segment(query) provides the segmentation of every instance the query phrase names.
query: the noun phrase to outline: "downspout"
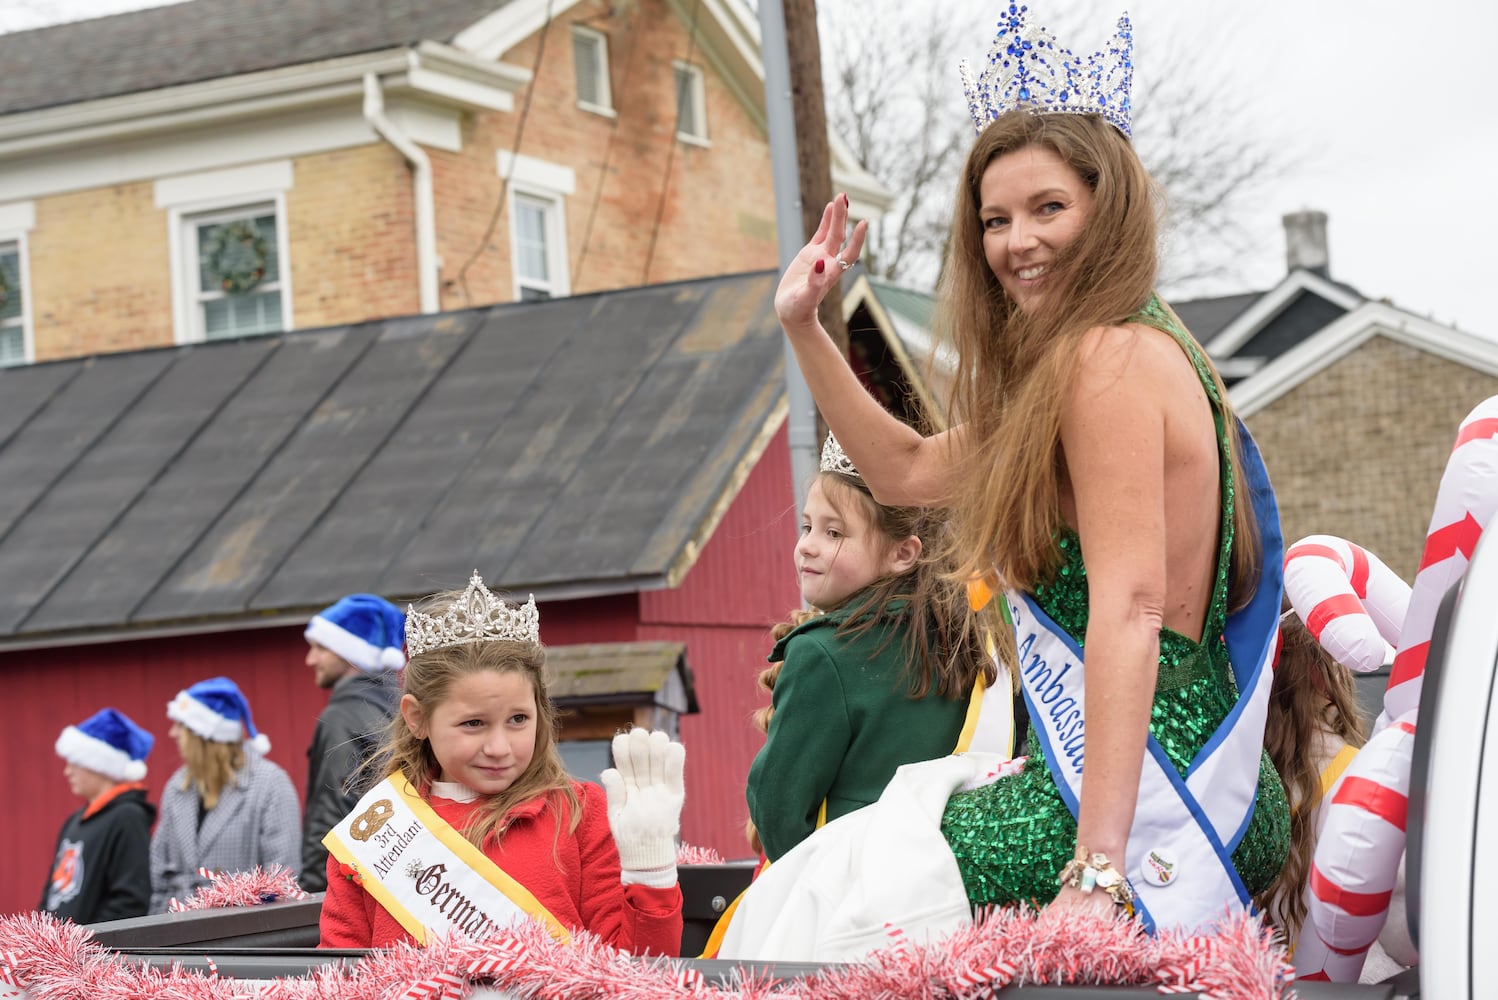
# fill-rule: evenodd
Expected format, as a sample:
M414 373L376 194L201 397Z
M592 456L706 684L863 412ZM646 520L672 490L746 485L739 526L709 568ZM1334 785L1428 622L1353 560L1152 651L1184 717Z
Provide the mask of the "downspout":
M386 116L382 89L375 73L364 74L364 117L378 135L398 151L411 166L413 175L420 312L430 314L440 311L439 288L439 264L436 247L434 191L430 161L426 153Z

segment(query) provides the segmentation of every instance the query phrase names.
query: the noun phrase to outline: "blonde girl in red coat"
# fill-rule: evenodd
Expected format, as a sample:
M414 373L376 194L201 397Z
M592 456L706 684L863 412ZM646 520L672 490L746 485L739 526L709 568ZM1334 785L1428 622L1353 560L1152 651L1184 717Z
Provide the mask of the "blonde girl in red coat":
M556 746L556 712L547 694L538 614L533 600L520 607L489 593L476 572L466 592L441 595L407 615L407 653L401 711L374 766L385 776L329 834L328 886L320 921L322 947L380 947L444 935L489 936L526 919L540 920L559 939L583 930L635 954L678 954L682 927L682 899L676 878L674 838L683 801L683 749L662 733L637 730L614 737L615 767L602 774L604 788L570 779Z

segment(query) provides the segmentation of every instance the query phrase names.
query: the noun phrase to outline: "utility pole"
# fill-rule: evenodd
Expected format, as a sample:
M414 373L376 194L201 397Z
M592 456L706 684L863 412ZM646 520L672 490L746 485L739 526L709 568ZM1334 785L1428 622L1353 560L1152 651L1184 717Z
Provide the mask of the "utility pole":
M833 190L816 6L816 0L782 0L786 27L786 40L797 145L796 149L801 197L802 241L808 240L817 229L825 206L835 194ZM820 306L818 317L846 359L849 350L848 333L842 312L841 284L834 286ZM819 433L825 435L825 428L819 420Z
M759 0L759 13L765 82L767 122L775 193L777 242L780 268L783 272L818 226L822 211L831 197L830 161L814 0ZM788 431L794 487L798 490L808 484L817 467L820 443L826 433L788 341L784 344L789 416ZM848 346L839 288L834 288L819 309L819 318L846 358Z

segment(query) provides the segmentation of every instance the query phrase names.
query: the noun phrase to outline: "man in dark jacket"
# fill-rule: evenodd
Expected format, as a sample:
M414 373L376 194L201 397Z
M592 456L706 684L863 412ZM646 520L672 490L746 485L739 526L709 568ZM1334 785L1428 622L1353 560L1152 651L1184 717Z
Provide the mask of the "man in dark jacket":
M59 834L54 859L39 909L81 925L147 914L151 896L149 853L151 827L157 811L145 798L146 760L155 738L117 710L107 707L80 724L63 729L54 747L66 764L64 771L72 791L87 803L67 819Z
M305 661L314 671L316 685L333 693L318 720L310 750L300 883L309 893L326 890L327 850L321 842L326 833L353 808L364 789L380 776L357 773L379 748L398 707L401 686L396 671L404 665L404 615L393 605L376 595L356 594L345 597L311 619L304 634L310 647Z

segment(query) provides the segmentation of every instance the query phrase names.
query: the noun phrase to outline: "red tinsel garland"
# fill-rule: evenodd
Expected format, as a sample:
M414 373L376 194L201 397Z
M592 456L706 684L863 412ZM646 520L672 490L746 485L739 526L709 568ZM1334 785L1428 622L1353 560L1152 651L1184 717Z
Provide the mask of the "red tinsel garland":
M1005 910L931 945L913 944L894 931L891 945L861 963L836 967L804 980L774 983L745 974L725 988L707 985L698 972L670 959L638 960L583 932L568 945L554 941L540 925L521 926L483 941L441 939L426 947L404 945L374 953L353 967L331 963L301 978L279 979L260 995L281 1000L357 1000L459 1000L482 981L534 1000L665 1000L676 996L696 1000L861 1000L868 997L908 997L935 1000L980 1000L1011 984L1080 984L1155 985L1161 993L1195 993L1211 1000L1283 1000L1293 974L1282 950L1256 919L1242 915L1227 920L1212 935L1144 934L1137 924L1088 915ZM187 971L136 966L96 944L88 930L41 913L0 917L0 981L25 990L32 1000L240 1000L254 991L236 980Z
M211 884L198 888L186 902L172 898L167 909L174 912L193 910L251 906L287 900L306 899L307 893L301 889L291 872L282 865L274 864L263 870L258 866L246 872L220 873L199 869L199 875L208 879Z

